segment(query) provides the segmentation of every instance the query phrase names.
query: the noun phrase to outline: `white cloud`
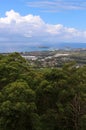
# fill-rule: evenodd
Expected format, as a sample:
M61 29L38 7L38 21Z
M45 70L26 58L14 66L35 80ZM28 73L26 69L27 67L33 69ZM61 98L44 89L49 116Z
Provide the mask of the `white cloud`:
M39 1L41 0L35 0L37 1L33 2L30 0L31 1L27 2L28 7L40 8L42 11L47 12L45 11L52 12L56 12L64 10L86 10L86 1L84 0L51 0L53 1L47 0L46 0L41 1L43 0Z
M61 42L86 42L86 31L80 31L74 28L70 28L66 27L61 24L57 24L55 25L46 23L39 17L41 16L35 16L31 14L25 16L21 16L18 12L16 12L13 10L9 11L7 11L5 15L6 15L5 17L1 18L0 19L0 41L18 41L24 41L28 43L26 44L35 44L44 42L45 43L49 42L51 43L55 43L60 41Z

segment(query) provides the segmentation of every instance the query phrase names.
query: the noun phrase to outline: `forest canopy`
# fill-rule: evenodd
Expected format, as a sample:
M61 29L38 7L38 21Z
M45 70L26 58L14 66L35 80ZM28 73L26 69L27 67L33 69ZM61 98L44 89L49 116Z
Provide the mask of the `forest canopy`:
M12 53L8 55L0 55L0 130L86 130L86 66L78 67L77 69L76 64L72 62L64 64L62 68L42 68L34 69L24 58L23 59L19 53Z

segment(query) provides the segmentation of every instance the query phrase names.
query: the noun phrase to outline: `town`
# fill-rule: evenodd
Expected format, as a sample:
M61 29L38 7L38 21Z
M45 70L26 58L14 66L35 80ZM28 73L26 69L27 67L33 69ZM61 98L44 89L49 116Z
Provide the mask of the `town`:
M35 68L39 68L50 67L62 67L65 63L70 62L76 62L77 67L80 66L78 67L85 65L86 63L86 50L84 47L83 49L79 48L77 49L62 49L46 51L40 51L26 52L22 52L20 53L22 57L24 57L29 63L29 64Z

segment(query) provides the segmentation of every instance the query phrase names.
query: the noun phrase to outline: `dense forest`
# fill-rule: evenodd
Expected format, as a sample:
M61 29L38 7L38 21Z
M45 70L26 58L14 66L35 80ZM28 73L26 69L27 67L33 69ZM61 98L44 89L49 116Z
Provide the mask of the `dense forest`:
M8 55L0 55L0 130L86 130L86 66L80 67L76 67L76 63L72 62L64 64L61 68L38 68L34 69L19 53L12 53Z

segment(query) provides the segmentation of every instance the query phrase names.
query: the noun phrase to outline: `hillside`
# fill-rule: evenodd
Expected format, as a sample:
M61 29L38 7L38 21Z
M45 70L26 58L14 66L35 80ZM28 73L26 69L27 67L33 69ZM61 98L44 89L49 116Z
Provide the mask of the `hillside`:
M76 66L80 67L81 66L86 65L86 49L65 49L61 50L61 49L59 50L47 51L43 51L29 52L21 53L21 56L25 58L27 60L28 60L31 65L36 68L36 67L42 68L51 67L49 68L56 67L62 67L65 63L69 62L73 61L71 62L76 62Z

